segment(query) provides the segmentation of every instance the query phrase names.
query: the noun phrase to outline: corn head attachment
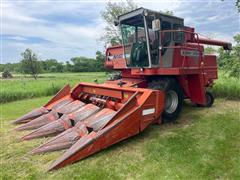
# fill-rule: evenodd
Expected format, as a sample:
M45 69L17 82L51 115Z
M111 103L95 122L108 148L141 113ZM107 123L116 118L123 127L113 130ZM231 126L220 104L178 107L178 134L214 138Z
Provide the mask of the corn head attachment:
M76 162L116 143L139 133L152 123L157 123L161 120L161 116L164 106L164 94L160 91L139 88L125 87L120 87L117 85L106 84L98 85L100 84L80 83L71 91L68 85L66 86L44 106L31 112L15 121L14 123L21 123L28 122L20 126L15 130L23 130L36 129L20 139L25 140L29 140L43 137L56 135L43 144L31 151L32 154L37 154L50 152L65 149L65 151L51 166L49 170L57 169Z

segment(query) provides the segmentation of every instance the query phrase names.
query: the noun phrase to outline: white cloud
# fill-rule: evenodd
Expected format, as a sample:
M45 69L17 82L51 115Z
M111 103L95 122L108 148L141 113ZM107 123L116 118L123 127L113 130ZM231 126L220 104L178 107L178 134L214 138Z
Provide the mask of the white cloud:
M12 4L8 3L10 4L3 4L2 10L3 10L2 14L0 14L1 15L3 16L3 23L6 22L10 23L13 22L31 23L34 22L41 22L42 20L35 18L27 14L26 12L22 11L23 9L17 7L16 5ZM25 11L27 10L26 8Z
M213 15L215 16L211 16L206 19L209 20L212 21L210 20L215 20L219 18L219 15Z
M26 38L19 36L10 36L12 37L8 37L8 39L16 40L19 41L23 41L28 40Z
M180 7L181 1L182 0L175 0L171 1L161 0L156 1L152 0L148 1L143 1L139 0L141 1L134 1L137 3L141 6L146 8L158 11L167 11L165 10L175 11Z

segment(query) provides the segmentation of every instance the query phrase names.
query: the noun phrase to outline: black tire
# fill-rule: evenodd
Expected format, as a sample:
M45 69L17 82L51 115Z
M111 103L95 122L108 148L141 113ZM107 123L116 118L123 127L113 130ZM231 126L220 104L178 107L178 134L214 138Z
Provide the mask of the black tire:
M211 107L213 105L214 101L214 97L211 92L209 92L207 91L205 95L206 100L206 104L202 105L203 104L197 104L198 107Z
M165 123L170 122L174 122L182 111L183 103L183 92L181 88L176 80L172 78L166 78L162 79L152 80L149 84L149 88L164 91L165 93L165 105L163 113L163 122Z

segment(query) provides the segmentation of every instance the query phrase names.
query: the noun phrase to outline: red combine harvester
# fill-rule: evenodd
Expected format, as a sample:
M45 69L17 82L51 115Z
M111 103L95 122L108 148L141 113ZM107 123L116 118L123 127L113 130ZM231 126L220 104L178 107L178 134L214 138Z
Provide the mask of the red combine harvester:
M184 99L190 99L192 102L202 106L210 107L214 102L213 96L206 89L212 86L215 79L217 79L217 67L216 56L212 55L204 55L204 48L202 44L222 46L225 50L231 50L231 44L226 42L201 38L198 34L194 32L194 28L184 26L183 19L143 8L140 8L131 12L121 15L115 23L121 28L123 42L121 46L117 46L111 47L106 50L106 60L105 64L107 68L121 71L121 77L113 78L102 84L84 83L80 83L71 90L68 84L45 105L30 112L14 121L15 124L23 124L15 129L18 130L34 130L22 138L22 140L29 140L42 137L55 136L44 144L32 150L33 154L45 153L58 150L67 149L60 158L55 161L48 170L57 169L80 160L116 143L139 133L151 124L156 123L175 121L182 109Z

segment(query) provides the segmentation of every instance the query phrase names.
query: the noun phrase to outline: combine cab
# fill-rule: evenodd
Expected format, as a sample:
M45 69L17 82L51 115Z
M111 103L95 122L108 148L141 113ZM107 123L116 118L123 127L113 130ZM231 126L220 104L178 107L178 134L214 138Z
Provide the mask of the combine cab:
M157 123L174 121L181 112L183 100L188 99L201 106L211 107L214 100L212 94L205 89L213 85L213 80L217 78L217 71L216 56L210 55L204 55L204 48L202 44L208 44L221 46L225 49L231 50L231 44L226 42L201 38L198 34L194 32L194 28L184 26L183 19L142 8L120 15L115 24L120 26L122 32L123 44L118 46L111 47L106 50L106 60L105 64L107 68L114 69L121 71L121 77L114 78L102 84L81 83L71 90L68 84L45 105L28 113L13 122L15 124L22 124L16 128L17 131L28 130L34 130L20 139L25 140L31 140L35 138L54 136L47 142L31 151L32 154L37 154L66 149L62 156L53 163L49 170L57 169L66 165L73 163L129 137L136 135L142 131L151 124Z

